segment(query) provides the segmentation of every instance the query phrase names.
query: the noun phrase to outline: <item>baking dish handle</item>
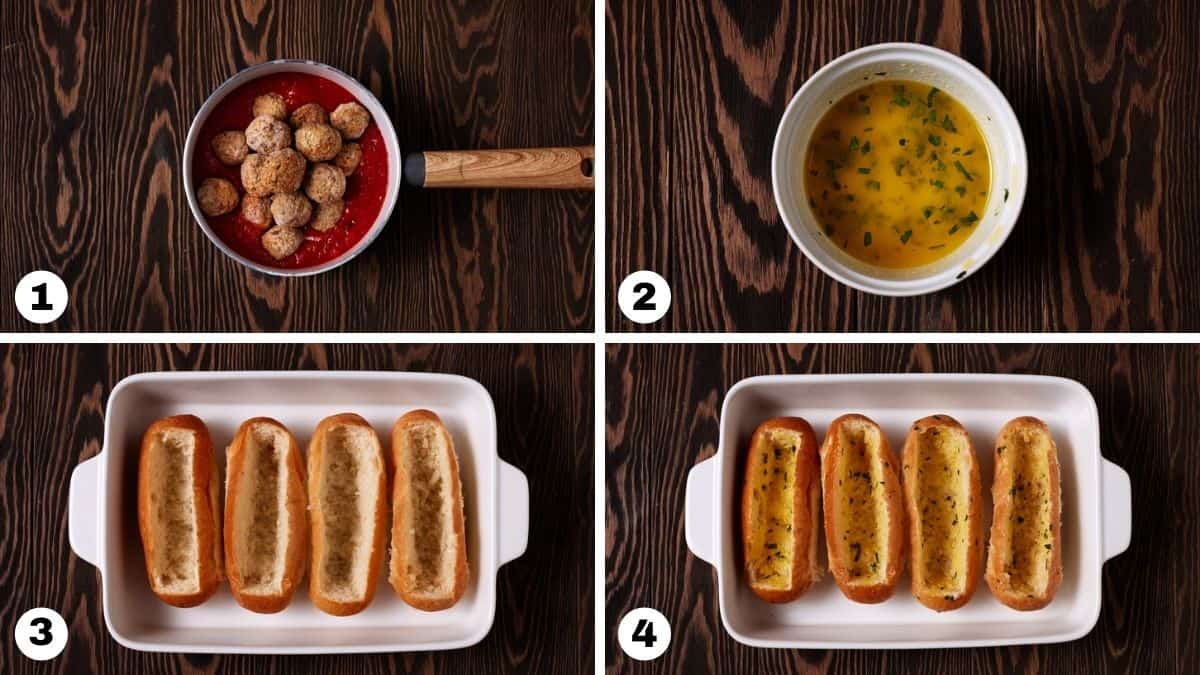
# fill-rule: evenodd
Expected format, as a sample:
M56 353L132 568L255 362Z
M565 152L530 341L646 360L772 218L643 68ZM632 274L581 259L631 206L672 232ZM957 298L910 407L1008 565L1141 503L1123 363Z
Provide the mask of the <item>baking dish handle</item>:
M1127 550L1131 539L1132 517L1132 505L1131 482L1128 473L1117 464L1103 459L1102 474L1103 526L1103 550L1106 561Z
M529 485L526 475L514 466L500 459L499 463L500 543L500 555L499 564L503 565L523 555L527 547L529 531Z
M97 566L99 543L98 539L100 510L98 500L100 454L79 464L74 470L70 479L68 502L68 532L70 544L76 555L93 566Z
M710 564L714 564L715 555L714 548L714 530L716 518L713 501L716 462L714 457L701 462L693 467L688 474L685 497L685 536L688 547L698 558Z

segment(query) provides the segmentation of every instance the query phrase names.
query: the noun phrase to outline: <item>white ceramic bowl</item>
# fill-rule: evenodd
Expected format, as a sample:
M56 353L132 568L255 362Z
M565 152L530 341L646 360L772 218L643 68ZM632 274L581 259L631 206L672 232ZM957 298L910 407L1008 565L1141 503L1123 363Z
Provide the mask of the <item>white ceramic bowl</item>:
M380 233L388 221L397 201L402 177L402 159L397 136L388 113L369 89L345 73L328 65L306 60L277 60L253 66L239 72L227 80L211 94L201 107L191 124L184 148L182 172L188 204L196 221L209 239L226 255L247 267L266 274L281 276L304 276L318 274L338 267L355 257L369 246ZM388 183L384 201L373 226L354 246L336 258L311 267L286 269L262 264L242 256L227 245L211 228L196 199L192 165L198 136L211 112L225 97L247 82L279 72L292 72L318 76L332 81L344 88L370 112L373 121L379 128L388 154Z
M772 161L772 177L777 207L792 239L812 262L836 280L867 293L892 296L920 295L943 289L966 277L992 257L1008 237L1017 220L1026 190L1028 169L1025 144L1019 122L1004 95L987 76L965 60L942 50L914 43L887 43L860 48L835 59L809 78L791 100L780 123L775 140ZM989 149L991 184L986 209L970 238L951 254L931 264L911 269L888 269L867 264L850 256L820 233L818 222L805 198L802 175L805 153L813 131L824 114L840 99L865 83L878 80L912 80L932 85L956 98L977 119Z

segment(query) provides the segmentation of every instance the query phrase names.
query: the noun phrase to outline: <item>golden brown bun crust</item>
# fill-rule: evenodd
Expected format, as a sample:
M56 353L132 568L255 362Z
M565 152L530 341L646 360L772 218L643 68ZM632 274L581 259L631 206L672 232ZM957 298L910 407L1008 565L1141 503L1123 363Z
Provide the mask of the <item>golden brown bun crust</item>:
M409 605L425 611L436 611L452 607L465 592L469 574L466 554L465 527L458 461L451 436L436 414L428 410L414 410L397 419L392 431L392 463L395 473L393 492L392 548L389 581L399 596ZM408 576L398 572L397 566L399 562L407 559L407 538L399 534L402 530L403 509L407 508L409 477L398 455L403 437L408 427L421 422L434 423L444 437L449 457L449 474L446 478L451 488L454 535L458 554L455 564L454 583L449 597L439 599L423 597L414 593L409 587Z
M365 592L361 601L346 602L327 597L320 591L315 572L315 567L323 551L323 545L316 531L312 533L312 547L311 564L314 568L309 576L309 596L314 605L323 612L337 616L349 616L360 612L372 603L376 590L385 542L387 507L386 470L385 458L380 444L380 460L382 469L379 475L374 515L374 534ZM374 430L365 419L355 413L341 413L324 418L317 426L309 446L310 487L314 491L312 502L314 509L319 508L318 491L323 479L320 473L320 464L324 449L324 438L328 429L336 425L359 426Z
M230 587L236 601L244 608L257 613L277 613L287 607L306 569L306 558L308 550L308 529L307 498L305 490L305 470L297 442L286 426L274 419L265 417L254 417L241 424L227 453L227 488L225 514L225 553ZM245 585L237 559L233 525L238 486L244 475L244 449L247 435L252 427L260 423L277 427L286 433L289 443L286 459L288 470L285 504L288 515L288 541L280 593L276 595L251 595L243 593Z
M197 549L200 555L199 566L199 592L192 594L155 593L163 602L181 608L194 607L204 602L216 592L221 581L222 562L219 555L220 518L219 485L213 485L217 472L213 456L211 440L207 427L197 416L184 414L166 417L153 422L143 435L139 458L138 487L138 517L148 581L153 578L152 562L154 551L153 537L149 535L157 524L153 522L152 511L149 499L151 489L149 465L154 436L170 429L184 429L194 432L196 441L193 456L193 495L196 513Z
M1060 472L1056 445L1046 424L1036 417L1022 416L1009 421L1001 430L996 441L995 470L992 491L994 507L985 578L992 593L999 601L1011 608L1022 611L1031 611L1043 608L1052 601L1062 581L1061 495ZM1007 574L1002 567L1011 543L1006 531L997 525L1010 516L1012 501L1009 491L1013 483L1012 453L1006 454L1000 451L1008 442L1009 435L1022 430L1043 433L1048 440L1049 451L1048 462L1052 550L1046 590L1041 595L1032 597L1009 592L1007 588Z
M775 417L762 422L755 430L747 450L742 499L743 562L749 566L752 555L750 533L765 525L754 521L752 510L753 483L749 478L757 472L761 462L755 449L768 442L768 434L775 429L796 432L802 440L794 458L793 473L795 480L793 492L793 516L792 520L793 556L790 589L784 590L769 588L749 582L751 590L764 601L775 603L786 603L796 599L811 587L818 575L809 563L809 550L818 535L814 528L814 515L810 506L814 493L819 494L820 486L817 445L813 429L806 420L796 417Z
M848 599L861 603L872 604L884 601L893 595L904 566L905 527L903 503L898 472L899 463L883 431L871 419L859 414L847 414L839 417L831 423L820 451L821 465L824 521L830 569L839 588ZM882 456L883 492L888 518L888 557L883 582L871 585L852 585L847 568L831 534L838 531L834 522L834 507L838 501L839 491L836 470L843 449L839 441L839 430L842 424L857 422L875 427L878 431Z
M958 421L947 415L931 415L916 421L910 429L902 452L903 470L903 482L910 540L910 570L912 577L912 591L917 600L926 606L939 612L956 609L968 603L976 590L981 569L983 554L980 523L981 485L979 468L973 443L966 431ZM922 567L920 563L922 548L921 525L921 508L914 493L917 484L919 439L926 431L935 430L960 430L967 442L969 458L968 544L966 581L963 593L954 598L947 600L945 595L931 591L921 586Z

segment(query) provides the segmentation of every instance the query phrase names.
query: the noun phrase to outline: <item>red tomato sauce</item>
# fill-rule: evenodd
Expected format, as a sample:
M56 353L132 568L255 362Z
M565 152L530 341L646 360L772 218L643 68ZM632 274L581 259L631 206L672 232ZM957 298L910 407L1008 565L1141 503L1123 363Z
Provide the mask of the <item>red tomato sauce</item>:
M348 177L344 200L345 210L337 225L324 233L307 227L304 241L295 253L281 260L273 259L260 242L264 229L243 218L240 207L229 214L207 218L209 225L221 240L245 258L270 267L292 269L312 267L336 258L359 242L373 226L382 208L388 185L388 161L386 147L378 126L373 118L364 134L357 140L362 150L361 162L355 173ZM240 166L226 166L217 159L210 143L219 132L236 130L243 131L253 119L252 108L254 99L261 94L276 93L283 97L290 112L307 103L315 102L331 113L339 104L358 101L347 90L334 82L318 76L299 73L276 73L247 82L232 92L213 109L199 133L193 161L193 173L196 186L209 177L225 178L237 186L241 195L245 194L240 177Z

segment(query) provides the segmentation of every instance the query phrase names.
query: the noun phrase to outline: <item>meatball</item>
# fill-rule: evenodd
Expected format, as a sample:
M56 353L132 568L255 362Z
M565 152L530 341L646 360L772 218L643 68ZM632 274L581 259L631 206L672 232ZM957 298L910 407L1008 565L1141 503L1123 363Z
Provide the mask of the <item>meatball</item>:
M237 207L239 196L236 188L230 181L220 178L208 178L201 183L196 193L196 197L202 212L209 216L218 216L228 213Z
M333 159L333 163L347 176L352 175L357 169L362 157L362 153L361 146L357 143L345 143L338 155Z
M304 197L296 193L284 193L275 195L271 202L270 210L275 222L280 226L294 228L302 227L308 223L312 215L312 204Z
M270 196L273 192L272 184L268 179L266 171L266 156L259 154L248 154L241 166L241 180L243 187L248 194L261 197Z
M245 136L242 131L226 131L218 134L212 139L211 146L214 154L221 163L230 166L235 166L241 164L248 154L248 148Z
M297 192L300 188L304 178L307 163L302 155L292 148L285 148L266 155L265 170L271 193L282 193Z
M339 168L323 163L313 166L304 184L304 190L310 198L320 204L328 203L342 198L346 188L346 177Z
M312 228L319 231L327 231L333 228L340 220L344 210L344 202L339 199L318 205L314 216L309 225Z
M262 197L248 194L243 197L242 202L241 214L244 219L260 227L265 228L272 225L272 218L270 207L272 201L271 197Z
M340 104L330 115L330 122L341 134L345 139L350 140L358 139L365 131L370 121L370 115L364 107L355 102Z
M318 103L308 103L297 108L290 117L290 121L293 128L298 129L311 124L328 124L328 114Z
M282 96L274 93L257 96L253 103L252 110L254 117L265 116L282 121L288 119L288 112L286 104Z
M315 162L322 162L334 159L342 149L342 139L337 130L327 124L312 124L302 127L295 132L295 147L309 160Z
M245 135L248 146L256 152L264 153L284 149L292 144L292 132L289 126L282 121L266 115L256 117L246 129Z
M301 231L293 228L278 225L265 232L261 239L262 245L274 259L280 260L296 252L305 239Z

